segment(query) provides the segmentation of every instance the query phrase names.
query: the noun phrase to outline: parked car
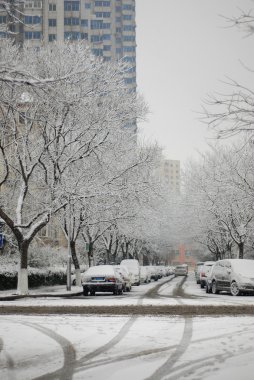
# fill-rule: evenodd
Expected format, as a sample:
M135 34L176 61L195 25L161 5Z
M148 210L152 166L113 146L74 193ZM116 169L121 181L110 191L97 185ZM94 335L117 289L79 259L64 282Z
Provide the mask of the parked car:
M138 260L134 259L125 259L121 261L120 265L123 266L127 267L128 270L131 275L131 284L134 285L140 285L140 266Z
M169 275L173 275L175 272L175 268L173 266L169 266L167 270L168 274Z
M155 266L150 266L151 275L151 279L155 281L158 281L159 277L159 276L158 272L156 268L158 267Z
M140 266L140 282L143 283L149 283L151 280L151 275L149 270L148 267L144 266Z
M85 272L84 279L82 283L83 289L83 293L86 297L90 291L90 295L95 295L96 292L112 292L116 295L122 294L123 290L123 283L122 279L120 275L112 265L100 265L91 267Z
M147 271L148 281L150 284L152 275L153 270L152 272L152 266L143 266L145 267Z
M203 288L206 286L206 280L207 276L209 273L211 269L211 268L215 262L213 261L206 261L201 268L200 271L199 276L200 274L200 287Z
M209 272L206 277L206 293L211 293L212 289L212 282L213 270L215 263L211 266L211 268Z
M182 265L177 265L175 268L175 277L180 276L187 276L188 274L188 265L186 264L180 264Z
M195 266L194 273L195 273L196 283L199 284L200 284L200 272L204 263L205 262L197 262Z
M221 291L226 291L231 293L231 295L236 296L247 293L254 294L254 260L240 259L226 259L224 260L220 260L215 263L212 271L211 286L211 290L213 294L217 294Z
M115 266L114 266L116 270L120 275L122 277L124 286L123 287L123 291L125 291L130 292L131 288L131 276L127 268L127 267L119 265Z

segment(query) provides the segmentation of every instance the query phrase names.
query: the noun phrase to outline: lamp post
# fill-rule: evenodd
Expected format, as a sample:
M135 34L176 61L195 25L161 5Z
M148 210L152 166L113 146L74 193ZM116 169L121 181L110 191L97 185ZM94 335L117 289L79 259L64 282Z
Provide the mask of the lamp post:
M67 291L71 291L71 262L72 258L71 253L71 243L70 245L71 240L70 235L71 237L71 206L70 197L68 206L69 205L68 226L68 248L67 265Z

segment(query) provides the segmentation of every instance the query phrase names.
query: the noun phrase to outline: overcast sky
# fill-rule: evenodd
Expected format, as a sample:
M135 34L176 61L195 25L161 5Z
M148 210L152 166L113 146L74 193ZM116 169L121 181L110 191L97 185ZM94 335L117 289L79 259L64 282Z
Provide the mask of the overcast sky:
M199 120L202 102L208 94L217 91L225 91L225 86L222 82L228 76L246 84L254 79L242 66L240 59L248 66L254 68L254 37L247 38L235 28L227 28L228 24L220 15L235 16L239 15L239 8L246 9L254 8L254 3L250 0L136 0L137 45L137 75L138 89L144 96L151 111L148 122L139 126L142 130L141 136L157 141L163 146L166 157L170 159L180 159L183 163L191 157L197 157L197 150L202 151L206 150L206 140L210 140L213 136Z

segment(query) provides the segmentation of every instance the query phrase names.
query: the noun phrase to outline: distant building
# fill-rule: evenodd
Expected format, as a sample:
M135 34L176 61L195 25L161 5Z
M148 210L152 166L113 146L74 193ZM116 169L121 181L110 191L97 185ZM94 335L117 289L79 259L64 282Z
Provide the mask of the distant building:
M194 267L196 261L189 250L182 244L180 244L176 253L175 257L172 259L171 264L174 265L182 264L186 263L187 264L191 267Z
M161 164L160 172L161 180L168 186L169 190L176 193L180 193L180 161L176 160L163 159L162 163Z

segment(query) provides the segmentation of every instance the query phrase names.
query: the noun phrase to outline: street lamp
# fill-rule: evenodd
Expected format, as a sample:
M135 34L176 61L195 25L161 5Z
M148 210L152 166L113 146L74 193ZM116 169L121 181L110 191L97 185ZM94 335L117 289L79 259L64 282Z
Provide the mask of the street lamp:
M71 263L72 259L71 250L70 238L71 234L71 207L70 196L69 198L69 202L68 207L69 205L68 226L68 248L67 265L67 288L66 286L67 291L71 291Z

